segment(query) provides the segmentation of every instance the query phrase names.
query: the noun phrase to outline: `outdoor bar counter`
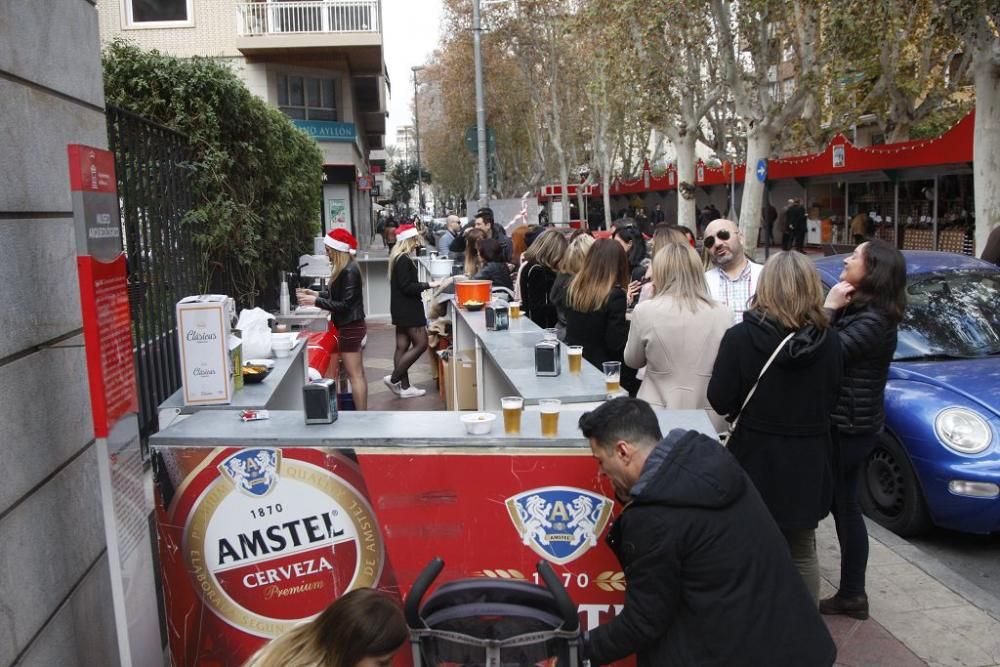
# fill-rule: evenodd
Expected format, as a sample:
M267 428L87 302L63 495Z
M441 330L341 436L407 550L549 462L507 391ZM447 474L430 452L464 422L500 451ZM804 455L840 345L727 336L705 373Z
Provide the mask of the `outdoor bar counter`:
M183 389L178 390L162 402L158 407L158 423L161 430L165 428L175 420L182 420L199 411L225 411L249 409L301 410L303 406L302 387L308 378L307 343L306 338L299 338L288 356L274 359L275 365L270 374L258 383L245 383L243 388L234 391L232 401L228 404L204 405L184 405Z
M534 345L542 340L543 330L527 317L511 318L508 330L495 331L487 330L484 311L472 312L458 308L453 301L451 309L452 317L453 349L462 352L468 350L475 351L477 404L479 410L496 410L500 408L500 398L504 396L522 396L526 406L536 406L541 398L558 398L565 404L582 404L575 407L592 407L606 399L607 393L603 373L584 360L580 374L569 373L566 345L561 345L561 374L557 376L536 376L534 362ZM454 381L458 383L457 364L452 364Z
M438 584L457 578L476 577L535 580L535 564L543 558L552 564L578 606L584 628L596 627L619 612L624 598L624 576L603 537L620 508L576 426L582 410L563 410L556 438L541 437L538 413L523 414L521 435L505 436L500 415L487 435L468 436L455 412L345 412L332 424L306 425L301 411L273 411L269 420L243 422L234 410L201 411L153 436L150 442L154 468L158 541L172 665L212 664L238 667L269 639L314 616L342 594L357 587L373 586L404 597L422 568L437 555L446 563ZM715 433L703 411L659 411L661 429L683 428ZM394 665L411 665L405 650Z

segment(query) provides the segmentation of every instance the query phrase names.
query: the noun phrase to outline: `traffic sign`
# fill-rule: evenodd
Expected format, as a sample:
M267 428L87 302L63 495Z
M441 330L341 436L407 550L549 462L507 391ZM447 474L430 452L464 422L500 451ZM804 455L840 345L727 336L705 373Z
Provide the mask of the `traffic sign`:
M468 151L474 154L478 154L478 133L476 124L468 127L465 133L464 140L465 145ZM487 152L490 154L495 153L496 147L496 138L494 130L487 126L486 131Z
M758 180L763 183L767 180L768 167L766 159L762 158L758 160L755 172Z

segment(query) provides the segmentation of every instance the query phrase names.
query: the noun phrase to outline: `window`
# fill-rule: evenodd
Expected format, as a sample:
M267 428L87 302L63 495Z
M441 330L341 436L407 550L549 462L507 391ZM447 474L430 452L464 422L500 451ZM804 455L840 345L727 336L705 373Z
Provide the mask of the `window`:
M193 17L192 0L124 0L125 22L128 27L165 27L176 26L185 27L193 25Z
M335 86L335 79L328 79L280 74L278 78L277 88L278 108L290 118L303 120L337 121Z

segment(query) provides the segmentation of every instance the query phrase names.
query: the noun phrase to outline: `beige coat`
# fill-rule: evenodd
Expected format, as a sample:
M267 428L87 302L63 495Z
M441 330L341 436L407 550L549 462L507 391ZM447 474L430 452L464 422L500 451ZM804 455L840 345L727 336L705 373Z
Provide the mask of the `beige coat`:
M624 353L624 363L633 368L646 367L646 373L637 395L652 405L672 409L705 409L719 432L726 430L726 422L711 409L706 396L707 388L722 337L731 324L731 312L721 303L712 306L702 303L694 313L671 296L663 295L638 304L632 315L630 333Z

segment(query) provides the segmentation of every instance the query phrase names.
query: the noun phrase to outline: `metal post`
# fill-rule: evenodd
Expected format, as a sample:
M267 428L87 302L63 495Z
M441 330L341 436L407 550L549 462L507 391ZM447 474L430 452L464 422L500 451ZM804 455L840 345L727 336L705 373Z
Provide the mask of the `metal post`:
M489 193L487 182L487 140L483 84L483 76L481 46L481 29L480 0L473 0L473 36L475 71L475 90L478 156L479 207L488 207Z
M849 189L850 183L845 181L845 198L844 211L845 215L844 222L844 235L842 243L849 243L848 239L850 234L849 227Z
M413 66L411 69L413 73L414 93L414 126L416 157L417 162L418 178L417 185L418 191L417 214L422 216L423 210L422 179L422 169L420 151L419 120L417 95L418 91L417 80L417 73L425 68L422 66Z
M936 173L934 177L933 194L933 208L932 231L933 237L932 250L937 251L939 246L938 239L938 195L939 177Z
M900 238L899 237L899 182L897 179L894 183L894 212L893 216L894 230L894 244L896 248L901 248Z

